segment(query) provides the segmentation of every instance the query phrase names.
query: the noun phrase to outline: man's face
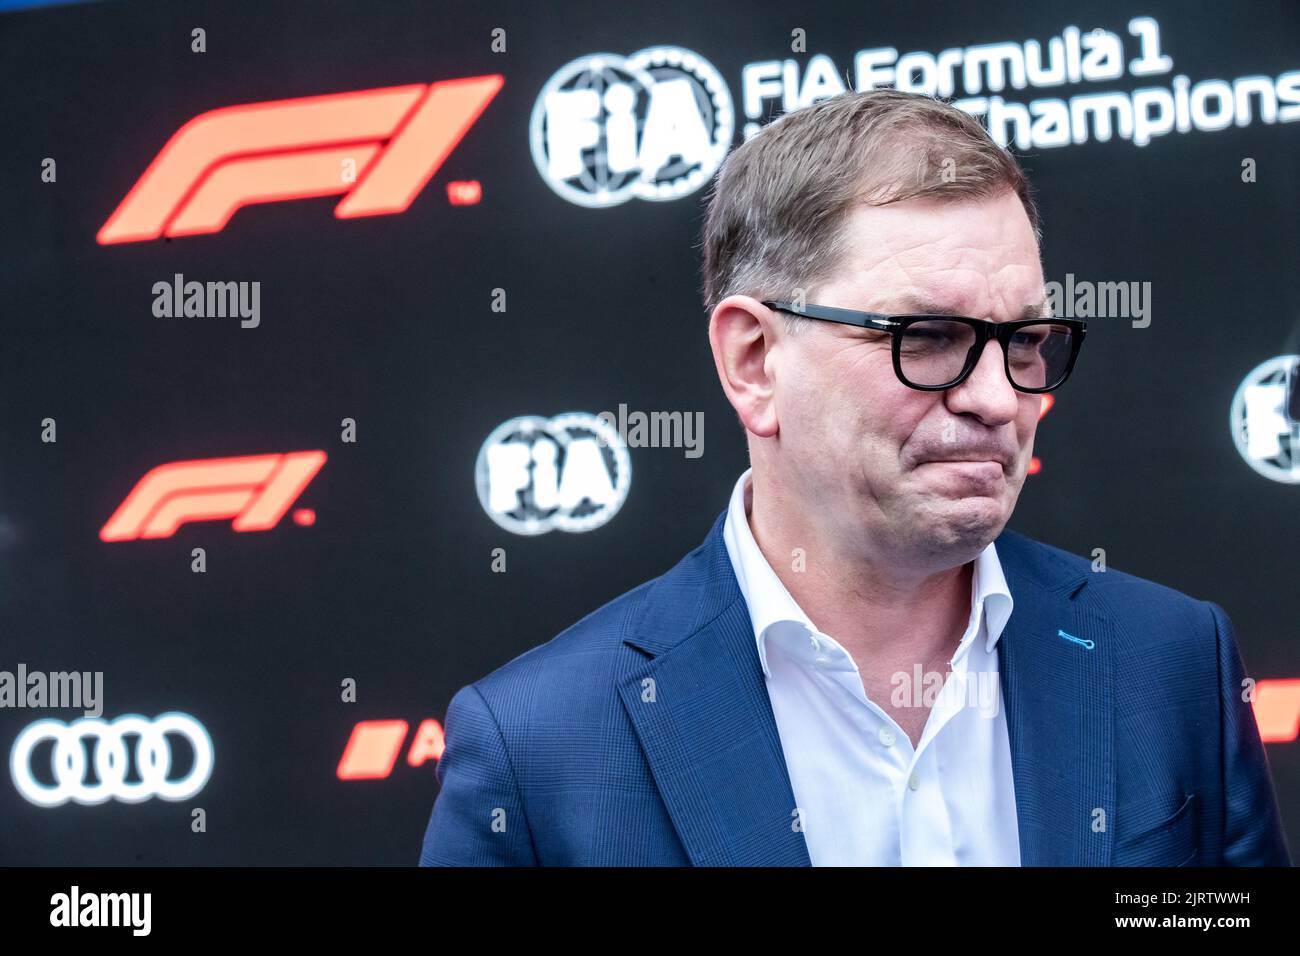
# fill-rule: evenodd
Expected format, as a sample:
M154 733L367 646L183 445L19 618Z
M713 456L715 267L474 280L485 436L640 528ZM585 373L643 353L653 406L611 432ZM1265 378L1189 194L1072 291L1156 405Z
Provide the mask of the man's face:
M960 386L941 392L918 391L899 382L892 365L890 334L812 320L801 332L778 339L773 391L782 469L807 507L831 508L866 532L872 548L918 564L967 561L999 534L1015 507L1032 452L1042 396L1015 391L1006 378L1001 345L989 341L970 376ZM837 277L808 297L811 303L887 313L945 313L1002 322L1020 318L1043 302L1044 282L1034 235L1020 200L1010 191L995 198L954 203L914 200L883 206L859 205L849 214L847 256Z

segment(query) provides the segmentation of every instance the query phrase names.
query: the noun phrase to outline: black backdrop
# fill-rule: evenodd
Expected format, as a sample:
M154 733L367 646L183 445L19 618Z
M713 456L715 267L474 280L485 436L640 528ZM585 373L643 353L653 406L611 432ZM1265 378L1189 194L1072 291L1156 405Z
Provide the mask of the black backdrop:
M5 142L2 182L4 345L0 361L0 669L103 671L106 718L181 710L202 722L216 749L212 780L191 800L37 807L0 779L0 861L7 863L413 863L437 788L433 760L374 780L340 780L335 770L354 725L368 719L441 720L453 692L673 563L702 539L746 462L743 437L715 379L698 292L698 233L705 189L672 201L585 208L560 197L542 178L529 151L529 118L544 83L574 57L675 43L715 65L740 111L744 64L824 52L849 75L858 49L931 50L1057 36L1067 25L1116 31L1132 57L1131 16L1155 17L1175 72L1198 80L1300 70L1300 7L1291 2L1050 3L1030 12L986 4L737 3L563 4L288 2L255 3L103 2L0 14ZM1241 460L1227 423L1234 391L1252 367L1296 348L1300 123L1245 126L1023 151L1044 215L1046 276L1151 282L1152 325L1095 319L1076 375L1038 429L1042 473L1029 478L1011 526L1080 555L1104 547L1110 565L1222 604L1234 620L1249 673L1260 679L1296 679L1297 486L1264 478ZM216 234L100 246L95 235L168 138L190 118L215 107L500 73L505 85L404 214L337 220L334 197L247 206ZM703 411L706 453L692 460L679 449L633 448L629 498L610 522L589 533L515 536L490 521L475 493L475 457L491 430L514 416L618 409ZM142 475L163 462L316 449L330 457L297 503L315 510L316 524L235 535L226 520L185 524L168 539L103 543L97 532ZM261 282L261 326L243 330L236 319L156 319L151 287L173 277ZM1300 846L1300 743L1268 746L1291 843ZM1169 75L1003 94L1017 99L1170 83ZM77 713L0 709L3 752L33 720ZM480 203L449 204L447 182L480 181ZM806 29L810 54L789 52L793 28ZM1257 160L1258 183L1241 182L1242 158ZM340 442L341 419L356 419L357 442ZM491 550L506 548L507 573L492 573ZM206 548L207 572L191 572L192 548ZM57 182L41 181L43 158L57 160ZM193 28L206 30L207 52L191 52ZM207 832L191 832L194 808L206 810ZM506 30L507 52L492 52L493 29ZM41 441L45 418L57 422L57 443ZM357 701L341 701L340 683L356 680ZM493 289L506 290L507 312L492 311Z

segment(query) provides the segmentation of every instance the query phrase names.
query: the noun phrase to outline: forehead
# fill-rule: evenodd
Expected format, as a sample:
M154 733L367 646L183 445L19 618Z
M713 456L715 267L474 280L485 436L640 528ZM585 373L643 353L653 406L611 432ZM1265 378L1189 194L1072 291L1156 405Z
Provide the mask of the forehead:
M1012 191L993 197L944 203L933 199L909 200L883 206L857 205L848 214L844 262L835 280L826 287L839 296L849 296L857 307L887 311L946 311L979 316L1021 312L1026 305L1042 302L1044 285L1038 246L1022 204Z

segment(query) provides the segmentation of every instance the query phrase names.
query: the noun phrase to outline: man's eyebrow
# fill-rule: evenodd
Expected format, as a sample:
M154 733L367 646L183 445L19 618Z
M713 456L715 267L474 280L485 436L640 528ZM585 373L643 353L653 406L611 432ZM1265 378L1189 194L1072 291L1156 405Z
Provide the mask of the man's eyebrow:
M895 305L892 311L896 314L968 315L968 312L952 303L932 298L921 294L906 293L893 300ZM1025 305L1017 318L1026 319L1049 317L1045 301Z

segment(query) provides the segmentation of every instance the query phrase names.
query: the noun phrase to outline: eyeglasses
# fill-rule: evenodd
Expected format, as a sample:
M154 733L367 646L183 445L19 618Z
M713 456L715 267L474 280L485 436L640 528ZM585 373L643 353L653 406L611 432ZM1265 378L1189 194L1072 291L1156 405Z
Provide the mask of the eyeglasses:
M792 302L764 301L763 306L794 315L891 333L893 366L899 381L911 388L926 391L940 391L958 386L972 373L989 339L996 339L1002 346L1007 377L1014 389L1029 393L1044 393L1059 387L1069 377L1086 333L1086 323L1080 320L1049 318L995 322L961 316L927 315L894 315L807 304L797 309Z

